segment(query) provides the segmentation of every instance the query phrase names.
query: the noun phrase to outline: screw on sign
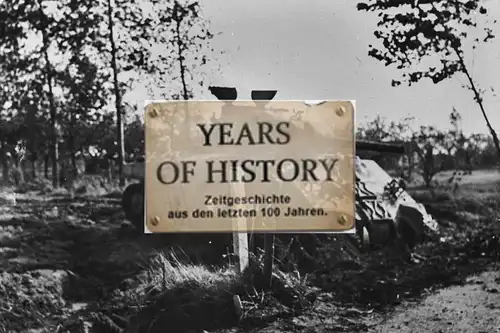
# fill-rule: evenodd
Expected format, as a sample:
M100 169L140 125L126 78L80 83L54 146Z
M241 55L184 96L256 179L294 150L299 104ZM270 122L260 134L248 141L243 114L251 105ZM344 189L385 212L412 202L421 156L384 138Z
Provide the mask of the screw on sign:
M343 215L340 215L338 219L338 223L341 225L346 225L348 222L348 220L346 216L342 214Z
M152 118L156 118L159 114L156 108L152 107L151 108L149 111L149 116Z
M340 117L344 115L345 113L345 109L343 107L339 107L336 111L336 114Z
M158 226L160 221L160 218L156 216L154 217L152 217L150 222L152 226Z

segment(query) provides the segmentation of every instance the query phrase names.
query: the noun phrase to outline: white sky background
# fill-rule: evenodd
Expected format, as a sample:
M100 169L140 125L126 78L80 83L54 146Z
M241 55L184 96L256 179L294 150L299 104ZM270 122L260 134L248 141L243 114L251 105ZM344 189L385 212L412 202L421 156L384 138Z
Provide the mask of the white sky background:
M232 86L238 88L239 98L250 98L251 89L278 89L275 99L356 99L358 120L379 115L396 120L410 115L416 117L419 124L447 127L449 114L454 104L463 117L463 129L467 132L487 132L486 126L479 109L472 99L472 92L461 87L461 83L465 83L465 77L460 75L436 85L426 80L412 86L390 87L391 79L401 77L396 69L389 68L367 55L368 45L376 42L373 32L378 18L374 13L358 12L355 7L358 1L350 0L231 0L202 0L206 17L212 21L212 30L224 32L216 40L216 47L226 50L229 63L223 64L221 76L212 78L210 84ZM500 23L493 27L498 38L472 52L472 43L465 53L473 71L474 78L482 90L494 87L500 94ZM494 127L500 131L500 99L487 92L485 99L488 114ZM486 1L490 16L500 20L500 0ZM207 94L206 99L214 99Z

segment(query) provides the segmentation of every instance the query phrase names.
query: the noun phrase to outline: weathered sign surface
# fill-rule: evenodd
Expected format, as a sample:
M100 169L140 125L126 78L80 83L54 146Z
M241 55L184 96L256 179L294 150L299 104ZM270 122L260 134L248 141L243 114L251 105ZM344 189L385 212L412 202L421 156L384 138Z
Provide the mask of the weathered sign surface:
M145 127L146 155L145 171L146 221L150 232L227 232L270 231L275 232L298 231L343 231L353 229L355 204L354 191L354 156L355 152L354 125L355 104L349 101L327 101L318 105L310 105L297 101L252 102L192 101L174 101L149 104L146 108Z

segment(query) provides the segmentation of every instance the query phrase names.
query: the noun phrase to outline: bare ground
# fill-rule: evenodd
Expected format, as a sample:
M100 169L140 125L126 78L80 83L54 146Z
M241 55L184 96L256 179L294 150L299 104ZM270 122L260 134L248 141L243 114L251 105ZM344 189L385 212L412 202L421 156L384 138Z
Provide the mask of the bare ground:
M446 332L462 333L471 332L485 333L494 332L500 332L500 276L499 265L494 265L488 271L476 276L469 278L466 285L443 289L434 294L427 297L419 304L406 304L397 308L395 312L385 318L368 332L372 333L409 332L413 333Z
M488 189L482 189L474 200L468 195L451 201L448 194L420 197L439 220L449 241L424 244L416 251L424 258L417 262L404 262L389 249L371 254L357 260L339 261L339 257L331 254L339 251L339 239L325 245L317 260L317 268L306 276L278 272L273 290L268 292L248 289L240 284L230 270L207 269L197 265L173 264L157 254L168 247L165 237L137 236L124 220L117 196L70 196L66 193L43 193L32 191L17 195L17 204L2 203L0 210L0 332L58 332L124 332L128 333L163 332L167 326L171 332L310 332L453 332L480 331L495 332L499 326L498 271L499 253L498 195ZM242 297L244 312L238 320L232 298L236 293ZM206 250L199 256L210 257Z
M314 310L315 314L308 314L293 318L279 320L264 328L260 328L251 332L275 333L280 332L353 332L386 333L406 332L411 333L434 333L454 332L461 333L476 332L481 333L500 332L500 266L492 265L486 272L469 277L465 285L450 287L435 291L422 300L415 300L398 305L386 312L379 312L371 310L365 311L350 307L342 307L324 295L323 302L319 302ZM248 332L243 329L234 329L225 333Z

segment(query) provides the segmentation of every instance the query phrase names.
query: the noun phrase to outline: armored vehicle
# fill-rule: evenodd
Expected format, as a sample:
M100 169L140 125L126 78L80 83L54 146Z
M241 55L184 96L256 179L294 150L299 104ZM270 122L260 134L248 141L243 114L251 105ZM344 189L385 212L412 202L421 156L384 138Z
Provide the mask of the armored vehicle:
M356 233L362 248L366 250L394 241L397 237L401 238L408 246L412 247L423 241L426 235L438 233L438 224L426 210L424 206L413 199L406 190L406 183L401 179L393 178L374 160L378 156L389 154L404 154L405 150L403 145L378 142L356 141L356 185L355 189L356 203Z
M392 241L397 237L401 237L409 246L413 246L423 241L426 229L436 232L438 227L436 222L427 212L424 206L415 201L406 191L406 186L403 180L391 177L373 158L377 156L388 154L404 154L404 146L395 144L363 141L356 141L356 185L355 189L356 205L356 236L361 249L367 250L384 245ZM144 159L140 159L132 163L127 163L124 169L127 176L136 181L125 189L122 198L122 205L127 219L142 233L144 229Z
M395 154L400 155L405 153L405 146L400 144L380 142L362 141L356 141L356 185L355 189L356 207L355 237L362 250L369 250L386 244L397 239L402 240L411 247L423 241L426 229L435 232L439 230L436 222L427 212L424 206L416 202L406 191L404 180L392 178L374 159L389 154ZM129 177L137 180L137 182L128 186L123 193L122 203L126 216L141 233L144 229L144 158L133 163L126 164L124 170ZM235 88L219 87L210 87L210 92L220 100L233 101L237 99L237 92ZM253 90L251 96L253 101L271 101L278 91L273 90ZM317 104L323 101L306 101L305 104Z

